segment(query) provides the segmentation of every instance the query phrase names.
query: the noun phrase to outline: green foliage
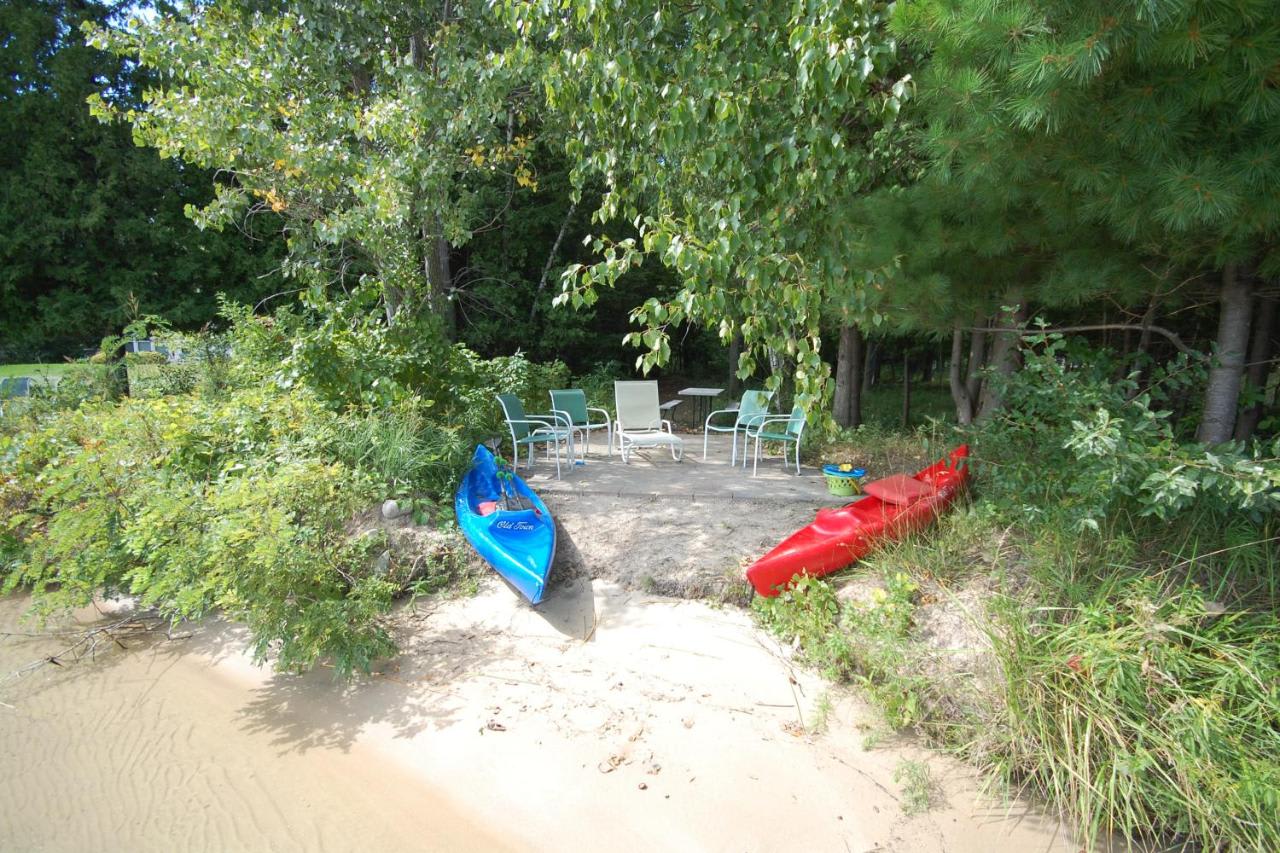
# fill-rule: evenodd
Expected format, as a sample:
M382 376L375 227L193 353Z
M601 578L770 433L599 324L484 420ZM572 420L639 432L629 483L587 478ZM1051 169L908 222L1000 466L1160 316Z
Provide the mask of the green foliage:
M388 410L336 412L299 387L284 393L269 383L212 395L182 394L119 401L90 400L71 410L49 410L24 420L22 429L0 436L0 504L6 518L0 544L6 588L30 586L44 610L85 603L99 590L128 592L172 619L198 618L216 609L250 626L258 659L271 655L279 667L301 669L326 656L341 673L364 668L393 648L379 617L411 580L373 560L382 546L375 536L352 541L348 527L352 518L392 490L428 490L435 495L452 483L462 452L455 433L426 421L423 410L405 402Z
M831 587L822 581L804 575L777 596L770 598L756 597L751 605L762 622L786 641L797 643L806 661L819 667L831 679L845 679L856 671L855 651L847 637L837 629L840 607Z
M496 395L500 393L513 393L520 398L528 413L544 413L550 410L549 390L569 387L569 373L567 367L560 361L541 364L529 360L521 354L484 360L464 347L458 346L452 352L450 382L453 389L450 402L452 417L468 434L479 437L506 436L506 429Z
M1180 515L1174 524L1122 515L1107 520L1103 538L1071 530L1042 517L1011 528L985 497L972 509L941 518L937 533L887 548L866 560L851 583L861 591L840 601L822 581L800 580L792 594L756 605L758 614L785 638L798 638L804 659L861 684L895 725L918 725L992 770L1011 790L1032 791L1062 811L1088 849L1111 833L1142 842L1188 841L1235 849L1272 849L1278 842L1274 815L1280 754L1280 564L1273 526L1257 526L1238 516L1226 525L1212 510ZM917 583L935 597L949 585L971 582L996 590L972 601L971 630L990 638L990 656L958 667L941 662L927 637L915 635L912 623Z
M166 7L123 28L86 27L93 44L134 60L157 75L145 110L114 104L106 92L93 103L99 116L131 122L136 139L168 157L220 171L213 201L188 208L200 226L221 229L250 211L281 220L289 237L285 272L296 280L307 305L340 315L320 343L344 349L343 335L367 336L376 353L408 346L377 343L373 327L345 328L377 305L389 322L404 314L418 321L435 314L437 337L452 326L454 294L449 276L448 246L462 246L487 219L490 182L496 179L527 192L537 185L529 160L537 102L522 62L504 52L511 37L484 13L483 2L416 5L383 2L251 8L234 1ZM310 359L310 369L320 371L329 353L322 349ZM331 305L335 294L355 302L352 308Z
M231 326L225 334L179 335L152 317L103 342L105 352L118 351L122 340L149 335L185 358L177 366L154 354L129 354L119 362L131 371L152 370L161 384L183 367L183 383L162 384L117 401L114 363L76 365L19 416L0 422L0 576L4 588L30 587L43 611L88 603L100 591L128 593L171 619L194 619L216 610L248 625L259 661L270 656L281 668L304 669L324 657L345 675L394 650L381 617L399 593L429 594L450 585L469 583L464 556L446 545L432 559L403 565L385 555L383 536L353 537L353 522L383 498L394 497L414 508L417 522L440 518L476 441L497 434L496 392L511 390L545 406L548 389L569 383L564 364L534 364L521 355L486 361L460 345L449 349L429 341L418 350L403 326L381 327L385 337L362 363L357 338L287 307L266 318L228 303L222 309ZM348 372L396 369L396 377L358 374L344 386ZM331 364L319 364L317 351L330 336ZM435 356L435 363L413 364L414 354Z
M612 411L615 405L615 381L628 379L631 375L620 362L612 360L596 364L590 371L574 379L574 387L582 389L587 399L588 406L597 407Z
M1157 375L1151 388L1140 390L1135 376L1112 379L1113 367L1102 354L1055 334L1031 339L1023 369L1006 377L994 377L1006 406L982 431L979 445L982 475L994 490L989 496L1023 519L1048 516L1076 527L1097 530L1104 517L1124 509L1168 520L1195 507L1222 514L1245 513L1256 520L1280 508L1280 443L1219 446L1211 450L1178 442L1170 423L1170 411L1155 408L1155 396L1168 394ZM1161 375L1187 375L1190 365L1179 361Z
M827 1L807 4L696 4L678 12L646 0L605 5L569 1L538 4L504 2L502 12L529 45L547 46L543 81L551 107L569 126L568 152L579 187L590 178L604 181L604 194L596 218L603 224L626 221L638 236L599 235L592 246L604 259L568 269L560 302L590 308L600 292L651 254L679 275L681 287L675 295L654 295L633 311L633 320L644 327L628 338L643 350L638 362L644 370L670 360L670 331L687 321L716 330L724 341L740 330L747 345L739 368L745 377L772 352L794 365L794 383L806 405L822 399L828 370L820 358L819 321L825 298L835 291L845 295L861 277L851 272L844 211L878 171L869 153L910 92L910 80L896 73L894 45L884 25L892 3Z
M465 439L458 427L441 425L431 418L431 407L414 398L406 398L380 410L352 409L340 416L333 448L337 458L358 469L377 472L388 495L405 496L420 494L447 497L456 484L459 471L467 465L474 446Z
M805 661L819 667L829 678L840 680L855 679L872 693L893 725L906 726L917 722L920 711L915 682L906 672L904 641L910 627L917 585L908 575L900 572L885 576L882 584L871 588L865 600L856 600L843 607L828 582L804 575L774 598L756 598L752 605L763 623L785 640L797 643Z
M929 106L931 124L927 141L939 165L963 190L978 187L1010 199L1032 192L1040 209L1070 204L1083 221L1102 221L1120 238L1199 263L1224 254L1269 252L1268 266L1278 261L1269 245L1280 211L1273 188L1280 180L1280 160L1275 157L1280 101L1268 76L1280 56L1280 27L1267 0L1236 0L1226 3L1184 3L1171 0L1119 6L1100 0L1046 3L1006 0L994 4L910 3L894 23L898 32L930 53L931 61L921 80L920 100Z
M999 762L1004 773L1058 803L1088 838L1115 831L1135 840L1170 833L1229 849L1273 849L1280 844L1280 798L1280 624L1276 610L1225 609L1192 585L1166 590L1160 578L1136 578L1102 586L1078 606L1067 611L1030 611L1020 606L1007 607L993 635L1007 681L1007 715L994 730L1004 733Z

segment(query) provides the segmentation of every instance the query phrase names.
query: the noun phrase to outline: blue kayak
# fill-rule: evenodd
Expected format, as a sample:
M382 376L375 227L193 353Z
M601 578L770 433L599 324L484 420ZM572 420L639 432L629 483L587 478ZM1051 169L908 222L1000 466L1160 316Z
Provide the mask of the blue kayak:
M533 604L541 603L555 552L556 542L555 524L545 505L523 480L504 465L499 466L492 453L482 444L475 449L472 467L464 477L455 495L455 512L459 526L478 554Z

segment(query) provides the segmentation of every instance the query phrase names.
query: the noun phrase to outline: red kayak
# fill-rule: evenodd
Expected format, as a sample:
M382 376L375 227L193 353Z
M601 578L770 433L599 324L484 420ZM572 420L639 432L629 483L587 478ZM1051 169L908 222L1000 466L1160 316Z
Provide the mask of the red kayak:
M791 535L747 569L746 577L760 596L774 596L798 575L822 576L842 568L867 554L884 541L901 538L926 526L954 500L968 481L968 445L962 445L942 460L910 476L902 474L867 483L862 489L868 496L841 508L825 508L819 511L814 522Z

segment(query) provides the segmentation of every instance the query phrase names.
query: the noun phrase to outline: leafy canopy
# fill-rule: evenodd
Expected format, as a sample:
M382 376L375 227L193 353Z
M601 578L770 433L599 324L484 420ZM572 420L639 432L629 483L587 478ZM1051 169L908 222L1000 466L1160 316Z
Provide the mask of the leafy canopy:
M889 2L823 0L805 3L703 2L678 6L646 0L602 4L565 0L528 3L511 0L500 5L509 23L545 58L542 77L550 106L569 127L567 148L579 186L591 176L603 180L606 192L596 216L598 223L629 220L640 236L614 241L602 235L594 241L604 260L568 270L561 300L577 306L594 304L598 290L652 254L681 276L682 288L670 298L650 298L632 314L645 329L630 336L645 349L638 362L644 369L664 362L670 355L669 329L687 320L715 328L725 340L740 330L747 345L739 370L745 375L770 350L795 362L795 387L803 399L821 395L828 371L819 354L819 317L826 293L845 285L850 273L844 214L874 172L870 142L893 122L911 81L893 78L895 43L886 28Z
M92 41L156 70L160 82L146 92L146 107L119 109L100 98L97 111L130 120L138 142L159 148L162 155L221 170L216 200L192 214L202 226L222 227L250 210L282 216L289 240L288 272L298 278L311 305L327 308L332 284L345 295L364 290L386 300L389 319L404 305L415 310L433 296L424 292L431 252L441 238L456 246L467 241L478 217L475 182L500 171L524 186L536 182L527 162L531 94L520 63L507 61L500 48L506 32L495 28L478 2L420 4L305 2L266 8L225 0L131 21L129 29L92 28Z
M204 205L211 195L211 173L157 157L155 152L135 146L127 126L105 126L91 117L84 100L96 91L122 111L141 106L143 88L154 82L148 70L83 43L81 25L107 26L119 22L119 3L58 0L11 0L0 5L0 206L0 360L37 360L77 354L139 313L162 313L180 327L197 327L214 316L219 289L245 301L255 301L278 284L265 273L277 264L278 244L259 233L194 234L183 212L186 204Z
M1268 0L1102 2L1032 2L1028 0L970 3L927 0L904 5L894 29L932 57L921 79L921 100L929 109L927 144L939 169L959 190L1017 203L1028 196L1041 210L1066 209L1081 221L1099 223L1136 249L1215 269L1227 260L1259 260L1264 275L1280 271L1275 239L1280 222L1280 92L1274 72L1280 62L1280 19Z

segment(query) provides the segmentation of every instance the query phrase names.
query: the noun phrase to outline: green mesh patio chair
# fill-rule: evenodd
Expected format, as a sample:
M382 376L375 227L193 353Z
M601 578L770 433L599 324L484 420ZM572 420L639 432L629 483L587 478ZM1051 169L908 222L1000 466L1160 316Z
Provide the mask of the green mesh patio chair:
M528 467L532 466L534 445L545 444L549 458L554 444L557 478L561 477L560 460L560 442L566 443L570 462L573 456L572 428L567 419L555 414L526 414L518 397L512 394L498 394L497 399L503 411L506 424L510 432L513 448L513 470L517 469L521 447L528 447Z
M550 390L552 410L555 414L564 416L570 423L574 432L583 436L582 457L589 451L590 436L592 431L602 429L606 430L607 446L607 454L612 456L612 423L606 409L588 406L585 392L579 389ZM593 413L598 413L601 419L592 422Z
M787 444L794 444L795 452L796 475L800 475L800 444L806 421L805 413L801 407L795 406L790 415L773 415L753 420L745 429L745 437L748 441L755 439L755 449L753 467L753 477L756 474L763 441L774 441L783 443L783 461L785 470L787 462Z
M733 440L731 455L731 465L736 465L736 451L739 433L744 433L749 424L767 415L772 392L753 390L744 393L738 407L713 411L709 414L704 425L704 444L703 461L707 458L709 433L733 433ZM712 424L713 419L720 418L725 421L724 415L734 415L733 423ZM744 461L746 452L746 444L744 438Z

